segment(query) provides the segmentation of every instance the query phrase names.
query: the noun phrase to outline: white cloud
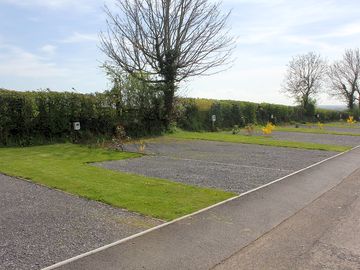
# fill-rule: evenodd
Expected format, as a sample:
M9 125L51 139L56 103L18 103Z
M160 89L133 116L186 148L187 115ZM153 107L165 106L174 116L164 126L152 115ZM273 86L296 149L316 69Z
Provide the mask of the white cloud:
M69 3L73 1L65 0L45 0L47 1L39 0L0 0L0 2L12 4L20 6L43 6L47 7L56 8L62 7L69 4Z
M360 22L354 22L352 23L343 25L339 27L338 27L332 31L323 35L320 36L323 38L340 37L344 37L356 35L360 34Z
M223 0L224 11L233 10L229 23L234 35L238 37L237 41L238 47L235 53L237 60L234 67L230 70L215 76L191 80L188 85L190 96L229 98L258 101L267 101L287 103L292 101L282 96L278 92L283 78L286 64L294 55L314 50L331 60L340 57L344 49L360 45L360 23L359 19L360 7L358 0L343 1L339 0L304 0L300 1L278 0ZM28 77L38 78L46 76L55 88L102 89L105 81L104 76L98 69L96 58L101 57L94 45L98 42L97 32L104 26L105 16L101 9L105 1L112 6L116 0L0 0L0 5L6 3L23 10L31 21L44 20L39 14L50 13L59 16L56 22L48 21L57 32L52 33L51 41L45 32L41 43L27 43L19 38L21 33L15 33L13 39L20 48L3 48L0 41L0 78L6 78L11 74L15 82L29 84ZM32 47L43 45L35 54L29 52L28 45ZM67 16L70 11L76 13L69 26ZM0 35L8 37L8 33L0 31ZM12 24L16 25L19 21L14 17ZM37 87L39 81L35 79L33 84ZM67 71L58 66L67 66ZM24 81L20 78L28 76ZM46 44L55 40L56 43ZM66 75L66 81L61 77ZM75 64L75 59L80 59ZM40 23L35 27L41 27ZM54 46L59 46L59 50Z
M238 35L237 42L238 45L245 45L260 44L264 44L268 42L281 35L282 29L277 29L274 27L267 28L259 27L253 27L249 28Z
M51 55L55 54L57 47L53 45L48 44L43 46L40 49L40 51L46 54L47 55Z
M14 5L22 7L26 7L30 8L35 7L41 7L50 9L54 10L63 9L75 9L78 11L83 11L87 12L89 11L93 11L96 6L96 3L100 3L98 1L92 0L57 0L0 0L0 3L5 3Z
M282 40L287 43L291 45L289 46L296 45L303 46L310 50L314 51L318 51L325 52L323 51L330 52L337 52L342 49L337 46L330 44L332 43L320 41L314 38L305 36L287 35L289 36L284 36L283 35Z
M58 67L55 63L48 61L42 57L26 51L18 47L0 44L0 76L4 77L9 76L15 76L21 78L40 78L66 76L67 70Z
M99 40L99 39L97 34L87 34L75 32L73 34L61 40L61 42L66 43L73 43L90 42L94 42Z
M294 1L264 1L260 0L253 2L249 0L240 0L239 3L246 3L249 15L240 8L234 8L232 25L233 23L234 32L238 34L238 44L263 44L280 39L284 41L284 37L298 35L299 39L303 37L306 39L312 37L313 33L312 25L323 25L328 32L331 27L326 27L327 23L336 20L338 25L341 25L341 21L347 19L349 16L360 13L360 5L356 6L350 6L345 3L340 4L335 1L327 0L320 0L316 1L308 0L304 0L300 2ZM351 35L360 33L360 23L352 23L338 28L333 32L329 33L328 37ZM224 3L234 3L238 1L225 0ZM325 37L325 34L315 36L319 38Z

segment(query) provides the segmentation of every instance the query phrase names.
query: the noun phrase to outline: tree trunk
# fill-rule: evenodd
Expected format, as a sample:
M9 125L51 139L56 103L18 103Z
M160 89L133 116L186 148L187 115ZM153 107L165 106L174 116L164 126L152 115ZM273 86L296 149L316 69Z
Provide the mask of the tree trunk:
M307 95L305 95L301 98L303 99L302 101L303 105L302 103L303 109L302 107L303 114L303 118L304 116L307 117L308 115L308 109L309 99Z
M175 85L174 81L170 81L165 85L164 94L165 116L164 114L164 125L166 129L168 129L172 120L173 120L173 109L174 105Z
M348 108L349 110L353 110L354 108L354 95L350 95L348 98Z
M308 98L309 97L305 96L303 98L303 107L304 111L306 111L308 106L309 100L308 102Z

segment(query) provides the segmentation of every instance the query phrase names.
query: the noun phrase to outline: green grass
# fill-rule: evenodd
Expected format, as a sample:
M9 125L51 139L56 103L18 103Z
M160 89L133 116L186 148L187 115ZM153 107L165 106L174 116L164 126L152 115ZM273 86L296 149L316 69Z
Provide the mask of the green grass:
M317 128L299 128L281 127L276 127L275 131L286 132L296 132L303 133L322 134L336 135L355 136L360 136L360 133L342 132L330 130L323 129Z
M341 122L334 122L324 123L323 126L326 127L344 128L357 129L359 129L360 127L359 123L357 122L354 124L350 124L345 121ZM318 127L318 125L314 123L307 123L304 125L311 127Z
M345 146L335 145L319 144L315 143L299 142L288 141L276 140L270 137L260 136L232 135L234 134L215 132L190 132L180 131L173 134L166 135L167 137L181 139L192 139L201 140L216 141L236 143L253 144L270 146L281 147L296 148L312 150L321 150L328 151L343 152L351 149L351 147Z
M59 144L55 145L21 148L0 148L0 172L13 176L29 179L34 182L58 189L90 199L95 200L150 216L166 220L170 220L190 213L234 196L235 194L213 189L208 189L186 185L165 180L118 172L92 166L86 163L113 160L118 160L139 157L140 155L132 153L125 153L69 144Z

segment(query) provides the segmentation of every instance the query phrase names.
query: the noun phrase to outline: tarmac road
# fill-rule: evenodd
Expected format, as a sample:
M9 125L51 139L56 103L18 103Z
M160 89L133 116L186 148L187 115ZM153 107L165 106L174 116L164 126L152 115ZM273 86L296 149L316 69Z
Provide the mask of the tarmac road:
M314 270L323 269L356 270L360 269L360 169L345 180L341 184L325 194L276 228L218 265L214 270L239 270L243 269L272 270L286 270L290 269L297 270Z

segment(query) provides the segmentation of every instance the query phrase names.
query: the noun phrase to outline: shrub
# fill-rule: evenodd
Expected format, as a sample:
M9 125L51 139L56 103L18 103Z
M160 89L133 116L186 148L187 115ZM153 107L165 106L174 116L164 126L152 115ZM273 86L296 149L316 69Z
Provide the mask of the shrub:
M62 141L86 141L96 137L112 137L118 125L124 126L126 133L133 137L138 137L150 134L159 134L163 129L161 114L162 106L162 101L155 91L149 89L130 95L130 91L126 92L127 101L120 103L114 96L114 91L108 91L104 93L86 94L52 92L48 90L33 92L23 92L4 90L0 90L0 145L19 145L23 146L35 144ZM73 131L72 122L81 122L81 130L77 132Z
M87 94L53 92L49 90L33 92L20 92L0 89L0 145L23 145L21 146L54 142L90 140L96 138L112 138L115 133L117 126L122 125L127 135L135 138L143 136L161 134L164 130L164 119L163 115L164 105L162 94L155 85L149 85L126 77L116 81L112 90L103 93ZM183 129L192 131L211 130L212 126L211 116L216 114L215 130L224 129L231 129L235 126L242 127L271 122L274 124L294 122L305 122L309 119L303 118L303 112L299 107L295 107L264 103L260 104L248 102L225 100L198 99L178 98L175 105L176 126L174 122L174 131L177 126ZM351 115L358 119L360 111L348 112L341 112L326 110L316 110L315 114L319 114L319 120L313 115L310 120L325 122L346 119ZM74 132L72 122L81 122L81 128L80 132Z
M78 139L86 138L92 135L109 134L113 132L116 121L115 115L111 110L102 107L101 103L99 103L96 95L89 94L61 93L48 91L32 92L19 92L4 90L0 90L0 145L20 145L24 146L44 142L48 142L70 140L75 134L72 127L72 123L76 121L81 122L81 131L77 133Z
M195 131L199 131L206 128L203 125L202 117L199 111L199 108L196 103L194 99L180 99L176 107L177 113L178 111L177 118L178 126L186 130Z
M235 135L239 134L240 133L240 129L238 125L234 125L233 129L232 130L232 134Z

